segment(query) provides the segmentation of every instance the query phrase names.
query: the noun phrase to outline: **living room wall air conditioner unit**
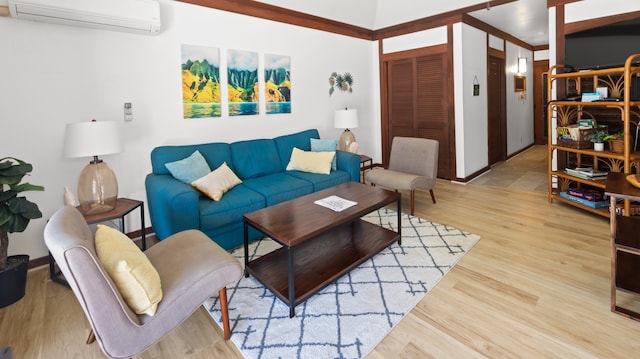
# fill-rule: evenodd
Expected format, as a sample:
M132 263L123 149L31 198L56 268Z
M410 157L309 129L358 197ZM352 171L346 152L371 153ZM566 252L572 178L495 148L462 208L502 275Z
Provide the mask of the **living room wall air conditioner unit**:
M17 18L61 24L137 33L153 35L160 33L160 12L159 3L155 0L8 0L10 15Z

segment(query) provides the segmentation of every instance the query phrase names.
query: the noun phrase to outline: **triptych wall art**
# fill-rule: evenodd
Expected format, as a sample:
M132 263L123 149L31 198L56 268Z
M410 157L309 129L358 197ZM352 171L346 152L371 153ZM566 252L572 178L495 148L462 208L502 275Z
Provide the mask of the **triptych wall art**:
M270 54L263 54L264 77L259 77L259 56L257 52L234 50L229 49L226 53L226 62L221 64L219 48L188 45L182 45L181 50L182 91L183 99L183 113L185 119L221 117L223 105L227 107L229 116L256 115L260 114L260 101L264 98L266 114L279 114L291 112L290 56L286 56ZM221 81L221 66L226 72L226 81Z

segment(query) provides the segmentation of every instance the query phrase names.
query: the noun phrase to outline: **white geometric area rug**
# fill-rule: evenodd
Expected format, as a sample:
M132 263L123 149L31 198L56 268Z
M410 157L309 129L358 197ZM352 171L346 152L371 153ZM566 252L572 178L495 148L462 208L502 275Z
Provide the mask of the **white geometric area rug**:
M289 308L252 276L248 278L243 277L235 286L230 286L227 290L230 325L232 332L231 339L246 358L361 358L368 354L387 334L440 280L481 237L413 216L402 214L402 246L395 243L326 287L295 308L296 316L289 319ZM395 230L397 222L397 212L383 208L364 217L367 221ZM252 257L263 255L280 246L269 238L252 243L249 252ZM218 297L212 297L203 304L217 323L222 325ZM244 251L242 247L231 253L243 263Z

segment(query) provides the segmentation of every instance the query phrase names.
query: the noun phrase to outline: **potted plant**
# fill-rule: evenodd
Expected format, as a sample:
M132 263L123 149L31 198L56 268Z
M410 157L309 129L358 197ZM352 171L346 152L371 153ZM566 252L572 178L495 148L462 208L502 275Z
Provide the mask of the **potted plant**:
M604 149L604 138L607 137L607 133L604 131L600 130L593 133L589 136L590 141L594 143L594 150L597 151L603 151Z
M11 157L0 158L0 308L4 307L15 302L23 297L25 292L29 255L20 255L8 256L8 233L23 232L27 227L31 219L41 218L42 214L37 205L19 194L26 191L43 191L45 187L26 183L21 183L24 176L30 173L33 169L32 165L21 160Z
M608 135L603 138L603 141L608 141L610 150L613 152L620 153L624 152L624 132L619 132L612 134Z

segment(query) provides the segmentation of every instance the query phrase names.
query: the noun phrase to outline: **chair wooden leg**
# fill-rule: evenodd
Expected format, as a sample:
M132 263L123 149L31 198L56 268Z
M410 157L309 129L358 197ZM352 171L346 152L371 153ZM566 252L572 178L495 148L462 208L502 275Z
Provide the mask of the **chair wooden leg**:
M221 309L222 318L224 333L224 339L229 340L231 335L230 331L229 318L228 309L227 296L226 287L219 290L220 310Z
M414 206L415 194L415 190L411 190L410 193L410 213L413 217L414 213Z
M432 200L432 201L435 205L436 202L433 190L431 188L430 193Z
M96 339L95 334L93 330L92 331L91 329L88 337L86 341L86 344L92 344Z

